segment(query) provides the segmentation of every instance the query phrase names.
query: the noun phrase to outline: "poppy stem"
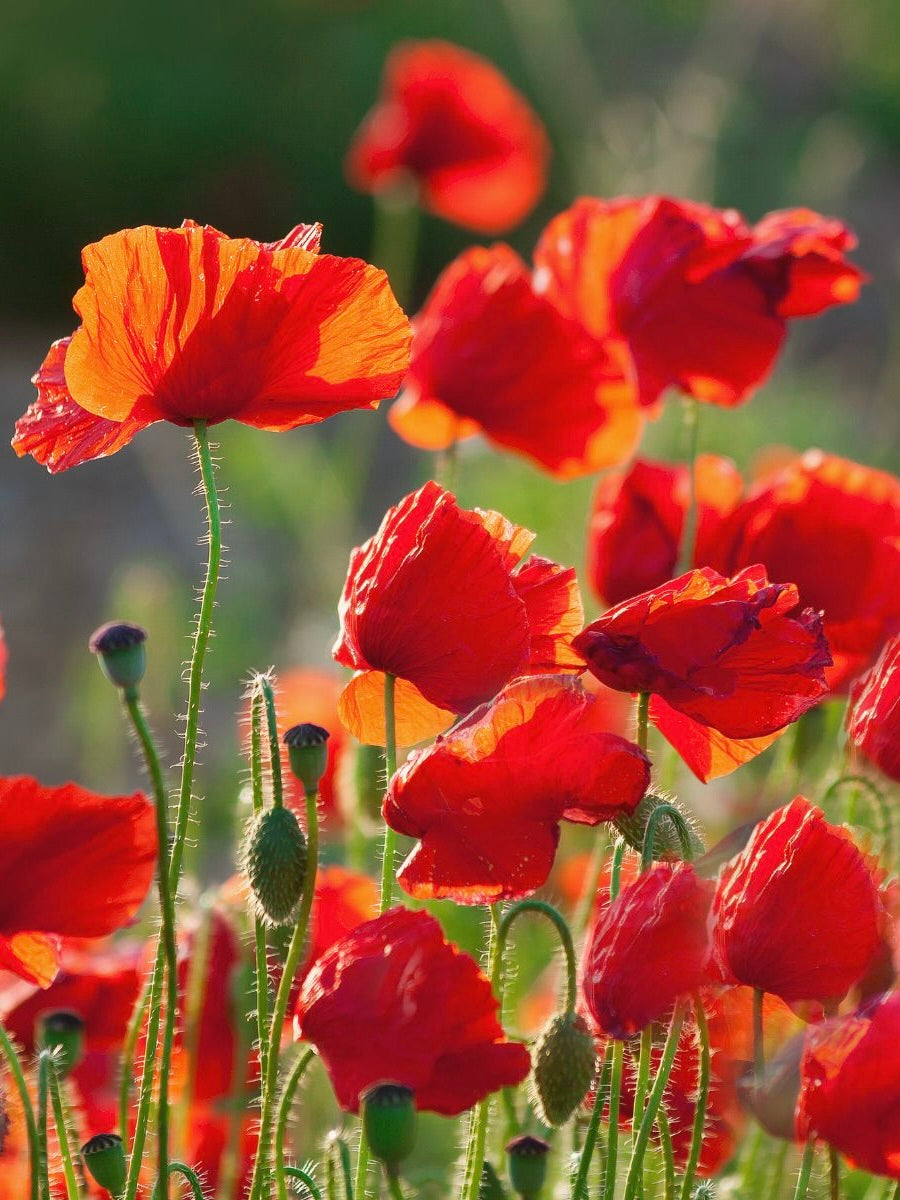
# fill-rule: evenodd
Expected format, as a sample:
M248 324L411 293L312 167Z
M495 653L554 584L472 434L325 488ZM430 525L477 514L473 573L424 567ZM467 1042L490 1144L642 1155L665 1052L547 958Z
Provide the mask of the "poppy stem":
M309 1173L298 1167L294 1166L284 1166L283 1171L285 1176L300 1181L307 1189L314 1200L322 1200L322 1193L315 1181Z
M684 1002L679 1002L675 1009L660 1063L634 1143L626 1180L624 1196L625 1200L634 1200L641 1182L643 1160L646 1152L652 1130L657 1118L675 1058L685 1015ZM611 1195L606 1200L613 1200Z
M607 1043L605 1050L594 1102L579 1161L578 1172L573 1185L572 1200L587 1200L588 1192L588 1177L598 1135L601 1117L608 1098L613 1048L613 1043Z
M404 309L411 303L421 222L421 214L414 185L408 182L386 192L375 195L374 202L374 217L371 254L372 262L383 269L388 275L393 293Z
M829 1190L830 1200L840 1200L840 1159L837 1151L833 1146L829 1146L828 1150L829 1164Z
M256 1014L261 1076L265 1078L267 1074L267 1036L270 998L269 987L267 933L264 922L256 915L254 921L255 943L255 967ZM264 807L262 752L262 713L265 702L259 676L254 679L251 706L251 778L252 800L254 815L258 815Z
M168 797L159 754L144 714L137 688L123 690L123 698L131 724L140 746L143 759L151 780L155 804L158 849L157 880L161 919L158 943L161 948L166 980L166 1004L160 1065L157 1134L158 1173L164 1200L168 1200L168 1088L178 1000L178 988L174 898L170 889L169 835L168 824ZM155 1047L148 1044L148 1054L155 1054Z
M277 808L283 807L283 783L280 745L273 689L271 679L268 675L257 675L257 681L265 705L269 751L270 774L273 806Z
M395 708L395 676L388 673L385 677L384 689L385 733L384 759L387 786L397 769L396 729ZM395 832L389 826L385 825L382 861L381 888L379 914L383 914L392 905L394 874Z
M341 1176L344 1186L344 1200L353 1200L354 1193L351 1181L351 1164L349 1148L345 1139L337 1134L332 1134L330 1140L328 1160L331 1164L336 1159L340 1167ZM358 1197L362 1194L357 1192Z
M637 697L636 718L636 739L638 747L645 753L647 752L649 728L649 712L650 692L640 692Z
M52 1059L49 1064L49 1085L60 1155L62 1162L66 1184L67 1200L81 1200L78 1182L74 1167L69 1139L69 1131L62 1096L59 1077Z
M624 1043L620 1040L614 1040L613 1045L610 1079L610 1086L608 1120L608 1132L602 1196L604 1200L615 1200L618 1151L618 1129L624 1054Z
M641 1120L644 1111L649 1084L653 1038L652 1026L648 1025L641 1031L634 1096L632 1128Z
M678 561L675 572L675 578L692 569L695 558L698 517L698 508L696 492L696 463L698 447L699 413L699 403L696 399L689 397L684 401L683 424L688 444L688 505L685 513Z
M794 1194L793 1200L805 1200L811 1174L815 1151L815 1138L810 1138L805 1147Z
M664 1106L661 1106L658 1112L656 1122L663 1158L665 1188L664 1192L665 1200L675 1200L675 1173L674 1154L670 1124Z
M694 849L691 839L691 832L682 814L675 805L663 802L653 809L647 821L642 848L641 872L648 870L654 859L654 851L658 826L663 818L668 818L674 826L681 845L683 861L690 862L693 857Z
M473 1113L469 1130L467 1156L462 1196L464 1200L477 1200L485 1154L486 1139L492 1096L488 1095L479 1102ZM503 983L502 970L504 945L499 904L489 905L491 924L489 959L489 974L492 990L499 1004L499 1012L502 1018L503 996Z
M149 1009L155 974L151 973L145 982L137 999L131 1014L123 1046L119 1100L119 1131L123 1144L127 1145L129 1133L128 1115L138 1039Z
M309 1064L315 1056L315 1049L309 1048L298 1056L284 1085L279 1103L275 1126L275 1145L274 1149L275 1167L275 1174L278 1196L278 1200L287 1200L288 1195L285 1179L284 1145L288 1122L295 1093Z
M29 1153L30 1173L30 1200L39 1200L39 1177L38 1173L39 1151L39 1138L35 1115L21 1063L11 1040L0 1021L0 1051L19 1095L25 1122Z
M540 900L530 898L518 902L505 913L499 926L498 934L501 959L505 950L507 938L513 921L521 914L527 912L535 912L544 915L556 928L566 960L567 979L566 996L566 1013L574 1012L577 995L577 969L572 935L567 923L558 910L548 903Z
M765 1069L764 1050L764 1023L763 1016L764 990L754 987L752 1009L753 1027L754 1070L756 1086L761 1086Z
M621 889L621 874L624 855L627 845L625 839L620 837L616 842L613 851L610 875L609 899L613 902L618 896Z
M690 1148L684 1174L679 1200L690 1200L694 1180L702 1148L711 1075L711 1054L708 1024L702 1002L701 996L698 992L694 998L694 1013L698 1031L700 1052L697 1095ZM771 1195L777 1195L777 1191L772 1191Z
M48 1111L49 1089L50 1051L42 1050L39 1055L38 1060L37 1130L38 1136L38 1169L41 1200L51 1200L49 1180L48 1131Z
M153 1194L153 1200L160 1200L160 1185L167 1189L169 1175L180 1174L187 1182L192 1200L204 1200L202 1188L199 1177L195 1171L186 1164L179 1161L173 1161L168 1166L165 1181L161 1176L157 1181Z
M130 1152L129 1167L124 1200L136 1200L145 1143L148 1129L155 1071L155 1050L158 1044L159 1036L162 984L165 967L164 949L160 941L157 947L157 953L151 976L148 998L148 1017L145 1038L145 1046L134 1134ZM127 1105L124 1114L127 1133Z

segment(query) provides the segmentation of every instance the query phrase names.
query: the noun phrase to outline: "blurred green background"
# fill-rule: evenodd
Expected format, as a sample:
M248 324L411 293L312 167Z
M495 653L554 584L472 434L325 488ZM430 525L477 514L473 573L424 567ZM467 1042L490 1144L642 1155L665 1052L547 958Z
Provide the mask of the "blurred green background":
M394 42L407 37L446 37L492 58L530 99L548 126L554 150L551 184L537 211L509 240L527 257L544 222L579 194L663 191L742 209L751 220L774 208L801 203L844 218L860 235L859 261L874 277L858 305L794 325L787 350L767 387L738 412L703 411L702 444L747 463L766 442L825 447L882 467L897 467L900 291L900 31L895 0L645 0L600 4L593 0L387 0L273 0L140 4L39 0L2 16L0 146L6 183L0 194L0 400L7 434L34 394L28 381L52 339L72 331L71 297L81 282L80 248L112 230L141 223L175 225L188 215L238 235L273 240L298 221L322 220L330 253L370 256L374 206L343 181L341 156L376 94L382 63ZM7 454L0 476L0 609L10 649L8 694L0 711L0 752L5 772L33 772L49 783L73 776L100 789L135 786L137 775L112 696L85 647L92 628L111 617L141 620L152 633L147 699L172 761L178 754L172 719L184 701L179 674L202 556L196 545L203 526L184 434L172 427L155 427L117 455L52 479L32 461ZM247 669L328 663L349 548L375 528L385 508L431 473L433 464L390 434L382 414L347 414L316 429L276 437L230 424L216 428L231 522L206 706L205 788L212 811L227 813L236 793L238 699ZM585 516L593 481L557 485L529 465L473 444L464 448L460 501L494 507L539 531L538 551L582 566ZM466 232L425 216L411 305L414 312L439 270L472 240ZM679 405L674 402L647 435L646 453L679 454ZM226 816L211 873L226 871Z

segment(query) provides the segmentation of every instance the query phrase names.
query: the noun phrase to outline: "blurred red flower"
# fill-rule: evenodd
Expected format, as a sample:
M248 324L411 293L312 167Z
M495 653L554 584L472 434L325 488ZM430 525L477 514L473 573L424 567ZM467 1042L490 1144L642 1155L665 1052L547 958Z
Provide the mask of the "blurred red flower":
M847 718L847 727L850 739L857 748L886 775L900 782L900 636L896 636L886 645L880 657L870 670L856 680L851 690L851 702Z
M628 469L606 473L596 488L588 530L587 573L592 589L601 601L612 606L665 583L672 577L677 564L689 498L689 472L688 467L637 459ZM696 461L695 486L698 520L694 563L704 566L708 557L708 547L718 532L726 515L735 507L743 490L743 481L732 460L714 455L702 455Z
M141 429L161 419L189 427L196 418L212 424L229 418L276 432L316 422L345 409L377 406L378 401L395 393L408 363L409 325L392 294L385 273L358 260L318 254L320 226L299 226L277 244L229 238L215 229L186 221L178 230L144 226L115 233L83 249L85 283L72 302L83 323L70 338L55 342L34 379L39 397L17 424L13 445L19 455L29 453L53 472L117 451Z
M492 64L470 51L443 41L403 42L393 50L385 66L380 98L357 132L346 155L345 168L350 184L366 192L382 192L412 178L423 207L447 220L482 233L501 233L522 221L534 207L545 186L549 147L544 129L531 107Z
M529 269L508 246L498 245L488 249L477 247L466 251L442 273L415 322L411 365L400 398L390 409L389 420L398 435L424 449L441 449L479 431L495 444L523 455L559 478L570 478L624 461L635 447L644 421L620 366L602 346L533 290Z
M773 479L764 480L726 520L711 564L729 574L752 563L763 563L771 577L794 580L803 604L824 611L825 631L835 664L826 674L831 688L845 692L849 681L868 667L888 638L900 631L900 480L891 475L815 449L799 456Z
M667 1018L678 999L695 992L703 981L709 950L706 924L713 891L712 882L698 878L690 863L656 863L624 887L598 918L585 949L581 985L586 1007L598 1030L619 1040L633 1036L653 1022Z
M866 276L843 257L856 244L853 236L840 222L801 208L771 214L751 228L737 212L665 197L605 200L584 197L551 221L536 248L537 284L566 314L578 319L595 338L620 340L628 347L641 404L654 405L668 387L677 387L697 399L729 407L740 403L768 376L784 340L787 318L817 314L829 305L854 301Z
M456 1116L499 1088L520 1084L530 1069L530 1057L524 1045L507 1041L497 1017L498 1006L489 982L473 960L445 940L438 922L426 913L395 908L349 933L320 958L303 983L295 1014L295 1037L314 1044L327 1069L339 1103L345 1111L357 1112L360 1093L373 1083L390 1079L414 1089L418 1109Z
M535 555L520 563L535 535L493 511L460 510L453 495L431 481L389 510L375 536L353 551L340 603L341 634L333 649L335 660L359 672L343 692L338 709L343 723L362 743L384 745L384 673L396 676L397 740L409 746L446 728L457 714L467 713L496 694L507 681L522 673L578 671L584 666L572 649L572 638L582 625L583 613L574 570Z
M796 1135L801 1141L815 1135L842 1152L854 1167L900 1180L900 1105L898 1101L898 1047L900 1043L900 992L894 991L865 1006L862 1010L808 1029L801 1064L801 1090L796 1112Z
M712 957L723 978L775 994L790 1004L814 1000L824 1006L841 1000L866 971L881 946L883 912L877 884L871 866L844 827L833 826L801 795L759 823L744 850L721 870L712 907Z
M389 827L420 840L399 871L398 880L406 892L420 899L450 898L464 904L483 904L527 897L546 882L553 864L563 820L592 826L632 811L642 799L651 779L648 759L635 745L603 728L603 707L573 679L523 678L507 686L491 705L480 708L429 747L412 755L389 784L382 811Z
M0 905L0 965L45 988L54 981L59 965L59 936L100 937L126 924L139 908L152 881L156 859L155 813L142 794L108 797L95 794L72 783L46 788L30 777L0 778L0 879L4 880Z
M770 584L762 567L747 567L730 580L708 568L698 569L614 607L587 627L574 641L574 650L583 655L590 671L604 684L624 691L653 693L649 717L702 780L732 769L770 743L771 738L811 707L825 694L824 669L831 662L820 616L811 609L796 611L798 598L794 584Z

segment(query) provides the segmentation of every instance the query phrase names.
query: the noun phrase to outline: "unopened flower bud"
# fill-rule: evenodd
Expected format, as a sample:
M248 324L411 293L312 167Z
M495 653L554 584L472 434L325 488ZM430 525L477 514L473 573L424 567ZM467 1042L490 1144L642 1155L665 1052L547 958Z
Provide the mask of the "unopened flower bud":
M512 1189L526 1200L531 1200L539 1194L545 1182L547 1170L547 1155L550 1148L547 1142L531 1135L522 1135L513 1138L506 1146L509 1177Z
M147 639L146 631L136 625L123 622L112 622L102 626L95 631L89 641L89 649L98 656L104 674L114 686L133 693L144 677L146 665L145 643Z
M36 1024L36 1041L38 1046L53 1053L55 1068L60 1077L65 1077L82 1060L84 1047L84 1022L78 1014L67 1010L58 1010L40 1014Z
M400 1163L411 1153L416 1141L417 1121L414 1093L410 1087L394 1082L383 1082L374 1085L365 1090L360 1097L360 1107L364 1129L372 1154L383 1163L389 1174L397 1175Z
M330 733L322 727L308 723L294 725L283 735L283 742L288 748L289 759L292 772L302 784L307 794L316 792L327 765L327 743Z
M704 846L696 830L694 818L678 800L647 793L633 812L616 818L614 825L627 844L640 853L643 848L648 823L653 812L663 804L669 805L677 810L687 829L694 857L703 853ZM653 859L671 861L685 857L680 837L673 818L661 817L656 824L653 852Z
M94 1136L82 1146L81 1153L85 1167L96 1183L117 1198L124 1194L127 1178L127 1169L124 1148L121 1138L115 1134L105 1133Z
M289 922L302 893L307 867L307 847L306 838L294 812L286 807L274 807L257 814L247 828L241 852L242 867L248 879L260 918L274 926Z
M529 1095L537 1116L545 1125L558 1126L565 1124L587 1095L595 1073L596 1053L594 1041L583 1018L574 1012L553 1015L543 1027L532 1048L532 1070L529 1080Z
M506 1200L506 1195L496 1171L490 1162L485 1160L482 1167L478 1193L478 1200Z

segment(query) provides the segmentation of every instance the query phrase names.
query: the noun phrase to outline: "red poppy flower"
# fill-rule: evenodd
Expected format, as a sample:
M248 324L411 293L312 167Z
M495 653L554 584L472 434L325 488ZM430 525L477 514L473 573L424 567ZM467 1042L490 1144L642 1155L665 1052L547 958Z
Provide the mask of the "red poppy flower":
M141 904L152 881L156 857L155 814L143 795L104 797L71 783L47 788L25 776L0 778L0 878L3 882L0 904L0 965L45 988L54 980L59 964L59 936L100 937L128 922Z
M397 874L402 888L419 899L450 898L467 905L527 897L546 882L553 864L563 820L592 826L632 811L644 796L650 780L649 760L635 745L603 729L603 710L577 681L547 677L519 680L507 686L490 706L482 707L431 746L411 756L389 784L382 811L389 827L420 840Z
M304 981L296 1009L295 1030L297 1038L313 1043L326 1066L341 1108L356 1113L361 1092L373 1083L390 1079L414 1089L418 1109L456 1116L496 1090L522 1082L531 1065L526 1047L506 1040L497 1017L498 1006L489 982L473 960L445 940L437 921L427 913L396 908L352 931L322 956Z
M588 533L587 572L592 588L601 601L611 606L663 584L672 577L678 560L686 512L689 505L689 472L686 466L637 460L627 470L611 472L602 478L595 492ZM726 515L735 507L743 490L742 478L731 460L713 455L702 455L696 460L695 487L698 521L694 562L703 566L708 560L709 549Z
M714 960L724 978L773 993L789 1003L816 1001L823 1005L840 1000L865 972L880 947L882 908L872 869L845 828L830 825L820 811L800 795L758 824L744 850L721 871L713 904L712 946Z
M431 481L387 512L377 533L353 552L340 604L341 634L332 651L337 661L358 671L340 699L339 711L343 724L363 743L384 745L383 685L385 672L396 676L397 742L409 746L446 728L456 714L466 713L495 696L506 682L521 673L577 671L584 665L572 649L572 640L584 617L574 571L535 555L518 565L535 535L494 512L461 510L452 495Z
M347 153L345 168L350 184L368 193L387 190L412 177L424 208L448 220L483 233L499 233L521 222L534 207L545 186L549 147L543 127L526 101L491 63L468 50L442 41L404 42L394 49L385 66L380 99L361 125Z
M692 994L702 983L709 950L706 925L713 889L712 882L700 879L689 863L657 863L625 887L599 918L586 947L582 971L582 991L587 1008L597 1028L612 1038L626 1038L636 1034L652 1022L666 1018L679 998Z
M856 241L841 223L803 209L771 214L752 229L735 210L722 210L665 197L651 196L641 199L624 198L608 201L583 197L549 224L535 252L538 284L566 314L576 317L595 337L619 339L628 345L642 405L653 405L671 385L701 400L729 407L740 403L768 376L785 338L786 318L814 314L831 305L855 300L865 276L843 257Z
M869 666L887 640L900 630L900 480L891 475L814 449L799 457L772 480L763 481L726 520L712 565L729 573L755 562L764 564L770 576L795 581L803 604L823 611L825 632L835 663L826 675L832 689L845 692L849 681Z
M575 638L574 646L600 681L619 690L653 693L649 717L702 780L732 769L770 743L772 737L815 704L826 691L823 672L830 660L820 615L809 609L795 612L798 598L794 584L770 584L762 567L749 567L729 581L708 568L696 570L612 608Z
M379 890L374 880L367 876L338 865L332 865L321 869L317 874L311 916L310 950L306 960L309 967L338 941L357 927L373 918L378 908Z
M533 291L529 269L508 246L468 249L442 273L415 323L411 366L400 398L390 409L389 421L399 435L416 446L438 450L479 431L498 446L520 453L561 479L592 472L624 460L634 449L644 424L631 387L604 346L589 337L542 296Z
M372 407L396 391L408 363L409 327L390 290L385 273L360 261L317 254L320 226L299 226L280 242L264 244L247 239L230 239L215 229L188 221L178 230L143 226L110 235L82 251L86 282L72 302L83 323L73 335L54 344L35 378L39 397L18 424L13 446L57 472L118 450L141 429L160 419L187 426L199 418L214 423L231 418L260 428L280 431L319 421L349 408Z
M900 635L887 644L875 665L855 682L851 691L851 706L848 712L847 725L850 738L856 747L887 776L900 782Z
M900 1044L900 991L880 997L861 1011L808 1029L801 1065L801 1091L796 1112L796 1132L799 1140L817 1136L842 1152L853 1166L900 1180L900 1106L897 1101L900 1070L897 1051Z

